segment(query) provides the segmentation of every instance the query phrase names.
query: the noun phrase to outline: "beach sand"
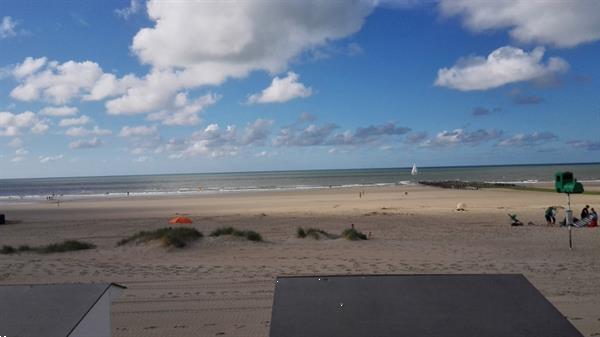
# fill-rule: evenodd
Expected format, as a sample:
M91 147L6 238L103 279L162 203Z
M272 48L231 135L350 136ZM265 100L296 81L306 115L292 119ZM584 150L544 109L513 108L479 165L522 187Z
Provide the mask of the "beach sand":
M93 250L42 255L33 253L0 255L0 283L116 282L128 288L112 307L113 336L268 336L275 275L422 273L522 273L586 336L600 336L600 231L596 229L573 230L574 250L568 248L568 231L563 228L546 226L542 211L549 205L564 205L567 199L560 194L496 189L474 190L447 190L418 186L397 186L293 191L208 194L179 197L145 197L66 201L60 204L42 203L0 205L9 220L21 220L18 224L0 226L0 245L38 245L70 239L89 241L99 246ZM181 250L167 250L156 243L116 247L116 242L138 231L168 226L167 220L176 213L189 215L194 221L193 226L207 235L215 228L225 226L257 230L267 242L256 243L234 238L204 238ZM296 227L317 227L333 233L338 233L352 224L374 238L368 241L295 239ZM600 195L574 195L572 200L576 215L585 203L600 209ZM507 213L516 213L524 223L534 221L535 226L511 227ZM460 201L467 204L467 212L456 212L455 208ZM362 199L357 196L362 189L366 192Z

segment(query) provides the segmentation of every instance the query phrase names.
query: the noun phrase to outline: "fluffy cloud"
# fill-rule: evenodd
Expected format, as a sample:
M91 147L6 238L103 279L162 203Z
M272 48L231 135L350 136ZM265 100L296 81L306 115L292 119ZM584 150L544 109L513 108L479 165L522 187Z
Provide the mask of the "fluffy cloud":
M92 121L88 116L82 115L82 116L75 118L69 118L63 119L59 122L59 126L62 127L69 127L86 125Z
M107 129L102 129L97 126L95 126L91 129L87 129L83 127L72 127L66 130L65 134L68 136L73 137L99 136L103 136L112 134L112 131L111 131Z
M210 124L205 129L195 132L190 139L185 142L182 150L175 153L170 157L177 158L181 158L197 156L219 157L226 156L236 155L238 152L236 126L230 125L223 129L217 124Z
M93 138L88 140L79 139L69 143L69 148L72 149L84 149L95 148L100 146L103 144L101 140L96 137Z
M398 136L406 134L411 130L410 128L399 126L391 122L379 125L372 125L365 127L358 127L355 132L347 131L343 133L335 135L329 142L330 144L341 145L362 145L376 142L382 139L382 137L389 136Z
M210 93L199 97L194 100L190 101L187 93L183 92L176 95L170 109L150 114L147 118L151 121L159 121L165 125L172 125L189 126L198 124L201 120L199 115L205 108L214 104L222 97L222 96Z
M477 145L484 142L497 139L501 137L502 133L501 131L493 129L489 130L483 129L479 129L472 132L460 128L449 131L446 130L439 132L436 136L421 143L422 146L434 146L438 147L442 146L469 145Z
M525 147L534 146L543 143L557 140L558 136L551 132L535 132L530 134L522 134L524 133L517 134L509 138L502 140L498 145L502 146L506 146Z
M60 154L61 155L49 156L39 156L38 158L41 164L42 163L47 163L60 160L64 158L64 155Z
M321 1L317 0L268 2L260 1L225 2L190 1L174 3L167 3L156 0L150 0L147 5L149 18L155 22L154 27L141 29L133 39L132 49L142 61L160 68L173 67L191 68L196 67L210 71L211 65L218 74L207 74L201 77L221 78L247 72L254 69L263 69L274 72L284 69L288 61L305 49L322 45L328 41L345 37L358 31L362 26L365 18L372 10L373 4L366 1L355 0L343 1ZM199 77L198 81L206 81Z
M579 44L600 40L600 21L597 16L600 11L600 2L592 0L576 0L547 2L543 1L519 0L441 0L439 6L442 13L447 16L461 16L466 27L475 32L490 31L505 28L509 29L511 37L520 42L550 44L559 47L573 47Z
M15 151L15 155L19 156L23 156L28 154L29 153L26 149L22 148L20 148Z
M273 143L276 146L312 146L325 145L327 141L332 134L334 130L338 128L338 126L332 123L325 123L327 124L319 125L311 124L301 130L297 130L291 127L283 128L279 131L278 135L274 138Z
M272 120L258 119L252 123L248 124L246 128L243 136L240 142L244 145L253 144L264 144L266 139L270 135L273 122Z
M15 29L17 25L17 23L12 17L8 16L4 16L0 22L0 39L3 39L15 36L17 33Z
M84 93L88 93L92 89L104 73L97 63L89 61L80 62L70 61L60 64L54 61L49 62L44 58L36 59L26 58L23 63L16 66L13 71L13 75L21 83L11 91L10 96L15 99L23 101L33 101L42 98L56 104L63 104Z
M564 72L568 69L568 64L562 58L550 57L545 65L542 61L545 50L539 47L529 52L510 46L506 46L495 50L485 58L477 56L460 60L457 64L450 68L443 68L439 70L435 85L442 86L463 91L480 90L485 90L502 86L511 83L533 80Z
M306 50L320 47L332 40L343 38L355 33L362 27L365 17L371 13L375 1L354 0L344 1L321 1L317 0L295 1L251 1L229 2L196 1L168 2L152 0L147 3L148 16L154 23L153 27L143 28L135 35L131 48L141 61L152 66L152 70L136 84L126 89L124 95L106 103L107 110L114 114L136 113L160 110L180 91L205 85L219 85L229 78L240 78L255 70L264 70L274 74L284 70L290 60Z
M123 126L119 134L120 137L143 137L154 136L157 134L158 130L156 126L147 126L142 125L138 126Z
M76 115L78 112L78 108L69 106L61 106L59 107L46 107L40 110L38 114L49 116L61 117L72 116Z
M14 114L9 112L0 112L0 136L18 136L24 128L35 134L43 134L48 130L49 126L34 113L29 111L18 114Z
M279 103L286 102L295 98L304 98L312 95L312 89L305 87L302 83L298 82L299 75L293 72L288 72L286 77L281 78L276 76L272 81L271 85L260 92L262 93L250 95L248 99L248 103Z
M15 67L12 72L14 77L18 79L31 75L41 69L47 62L47 58L45 57L35 59L31 57L27 57L23 62Z

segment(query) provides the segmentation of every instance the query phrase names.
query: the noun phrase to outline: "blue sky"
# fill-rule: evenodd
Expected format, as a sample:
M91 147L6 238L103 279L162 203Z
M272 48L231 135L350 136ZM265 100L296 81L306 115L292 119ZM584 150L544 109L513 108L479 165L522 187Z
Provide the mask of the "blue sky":
M455 165L562 162L598 162L600 154L600 3L588 0L559 2L442 0L425 2L349 0L339 1L176 1L0 1L0 161L0 178L295 169L385 167Z

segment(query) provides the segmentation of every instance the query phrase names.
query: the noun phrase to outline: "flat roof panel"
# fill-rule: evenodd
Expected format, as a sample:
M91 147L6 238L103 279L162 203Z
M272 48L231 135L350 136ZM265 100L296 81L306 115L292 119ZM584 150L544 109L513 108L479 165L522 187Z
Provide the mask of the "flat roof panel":
M376 275L352 276L277 277L270 332L270 337L478 337L580 337L584 336L523 276L516 274L490 275Z

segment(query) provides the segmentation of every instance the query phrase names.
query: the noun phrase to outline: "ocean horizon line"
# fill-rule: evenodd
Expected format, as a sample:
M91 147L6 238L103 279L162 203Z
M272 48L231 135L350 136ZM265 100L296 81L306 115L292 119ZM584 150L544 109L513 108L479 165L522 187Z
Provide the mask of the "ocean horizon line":
M106 178L129 177L173 176L200 175L254 174L267 173L307 172L330 171L358 171L397 170L405 169L409 170L413 167L412 166L390 167L358 168L330 168L308 169L272 170L229 171L190 172L182 173L157 173L135 174L94 175L57 176L29 177L7 178L0 178L0 181L19 180L70 179L83 178ZM461 165L417 166L420 170L427 169L440 169L483 168L506 167L536 167L573 165L574 166L600 165L600 162L558 162L554 163L528 163L506 164L483 164Z

